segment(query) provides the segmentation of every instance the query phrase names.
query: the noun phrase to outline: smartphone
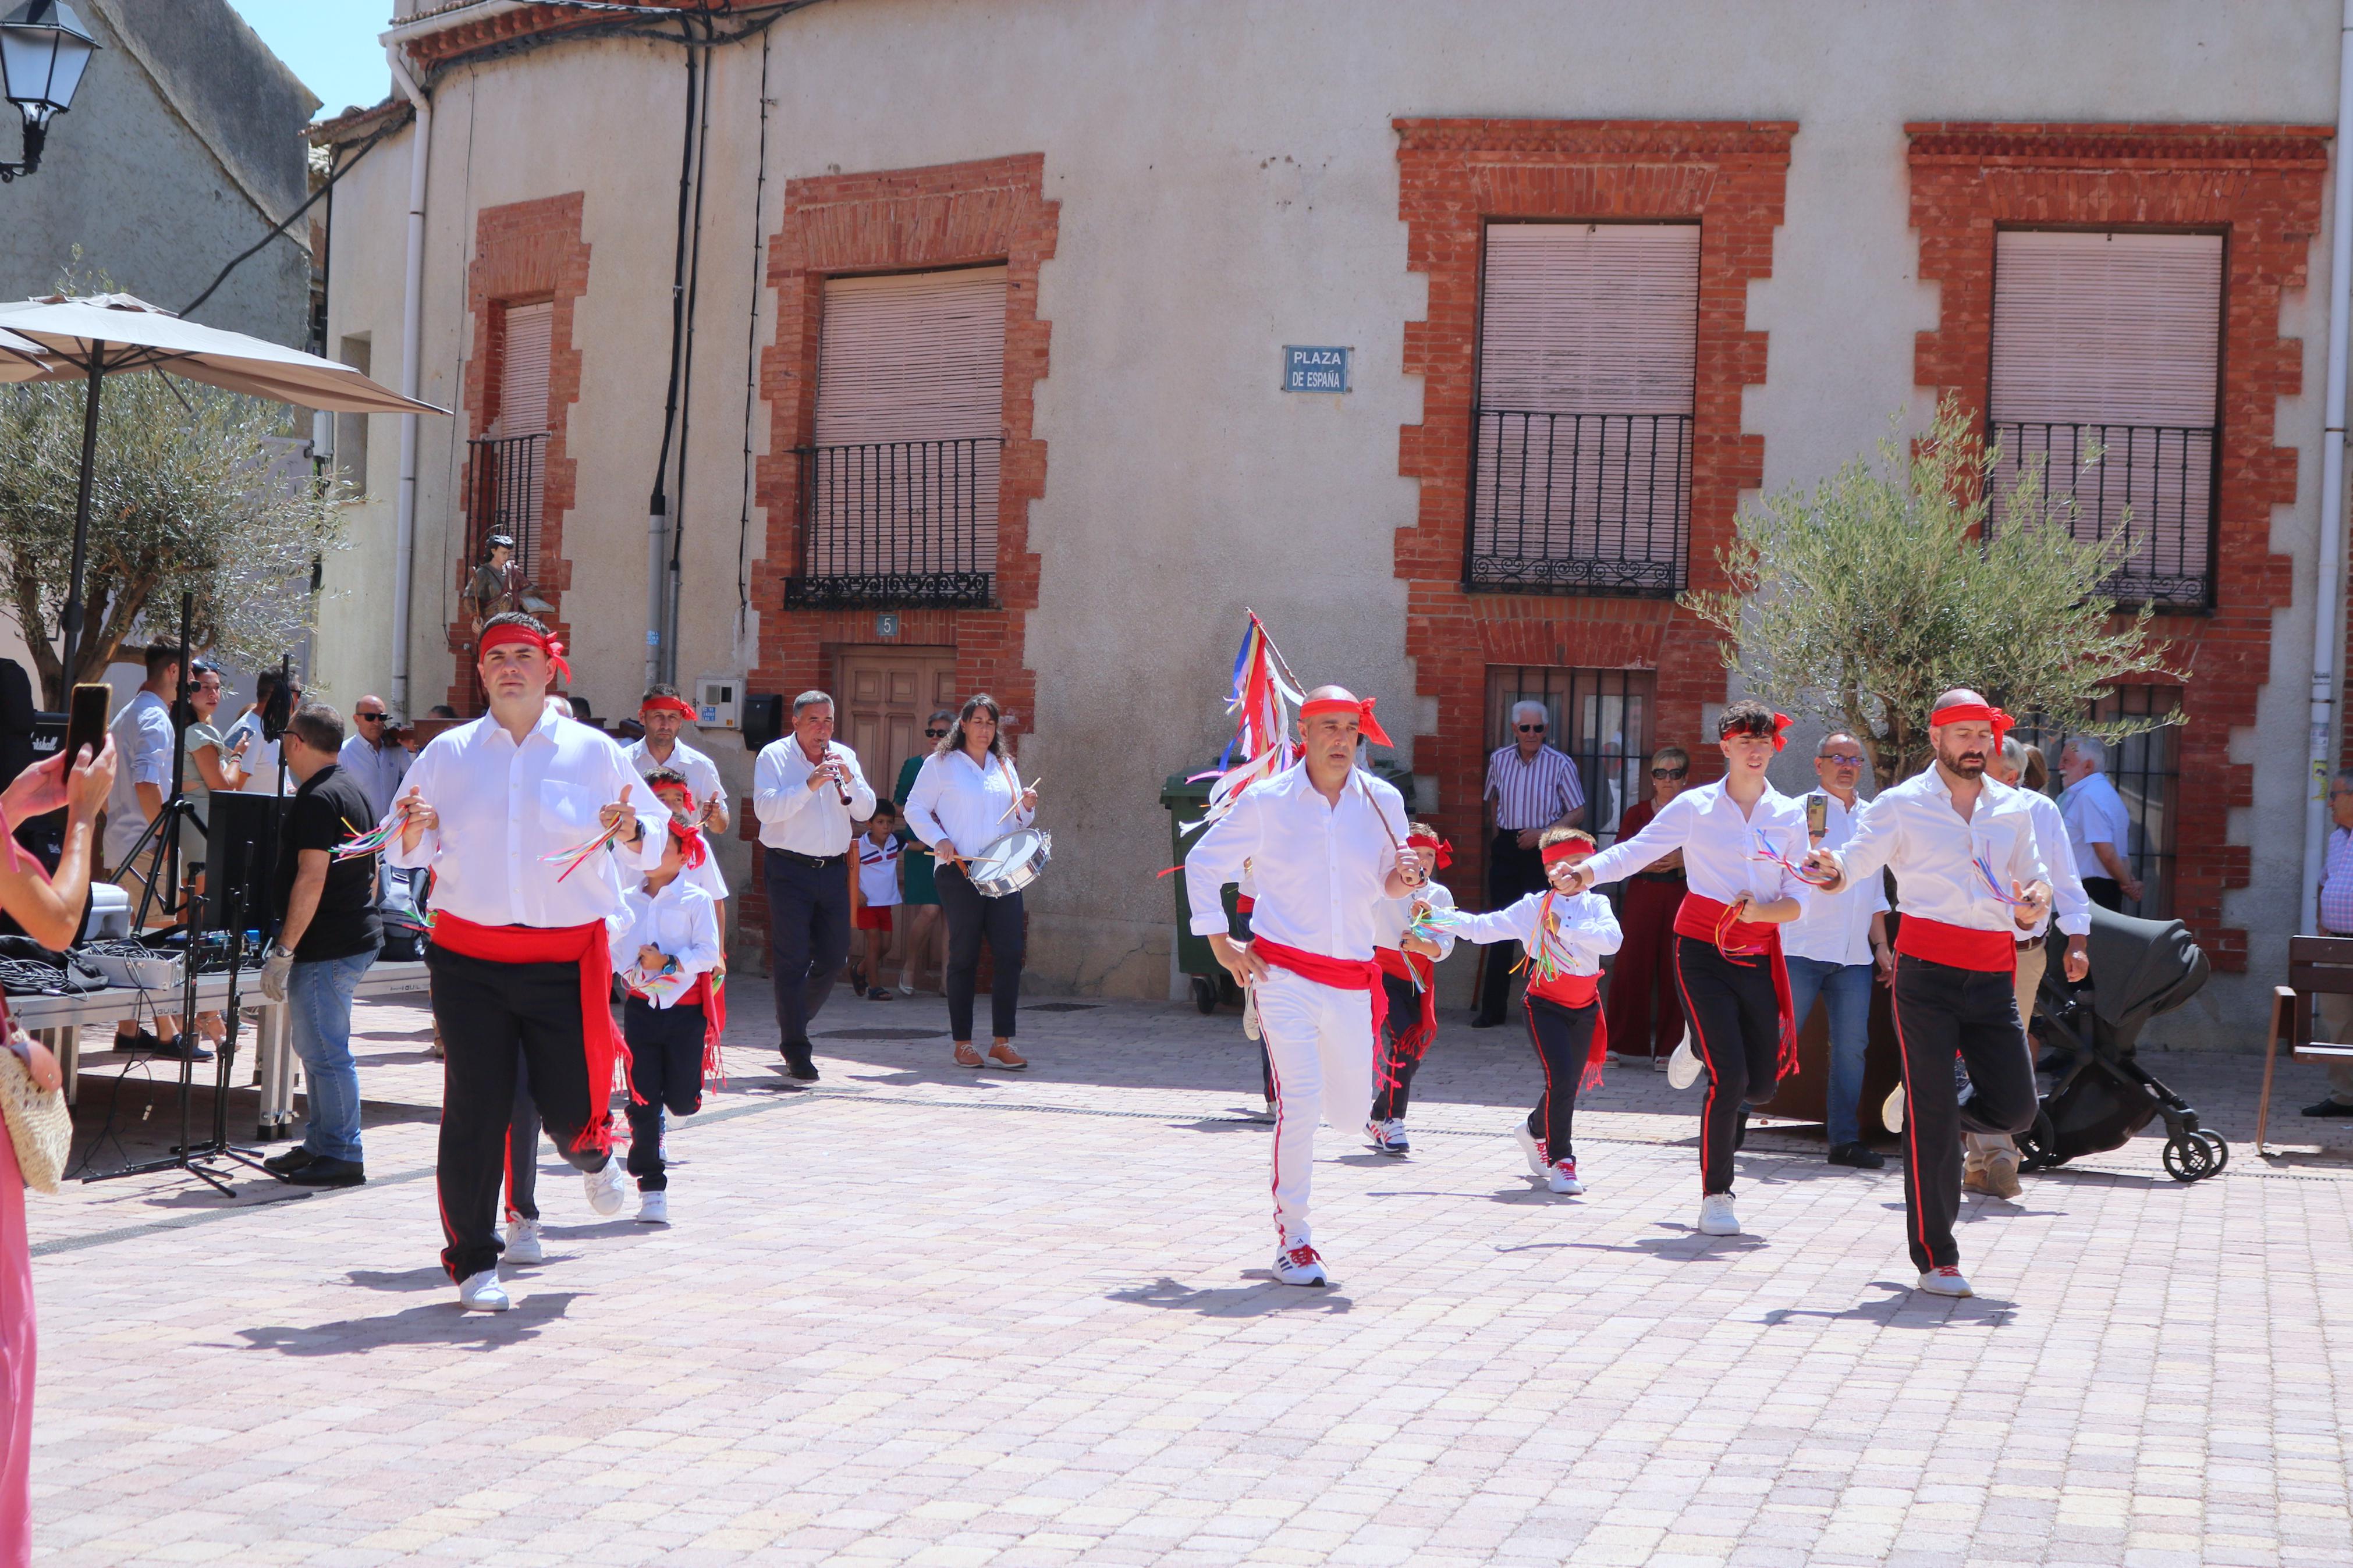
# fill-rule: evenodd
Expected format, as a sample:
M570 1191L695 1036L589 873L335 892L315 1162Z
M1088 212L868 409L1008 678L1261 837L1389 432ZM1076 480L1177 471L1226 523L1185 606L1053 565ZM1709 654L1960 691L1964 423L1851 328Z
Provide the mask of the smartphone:
M1807 828L1810 838L1817 841L1827 836L1827 795L1817 792L1809 795L1806 798Z
M69 772L76 765L85 746L95 755L104 746L112 695L111 688L104 683L79 683L72 689L64 750Z

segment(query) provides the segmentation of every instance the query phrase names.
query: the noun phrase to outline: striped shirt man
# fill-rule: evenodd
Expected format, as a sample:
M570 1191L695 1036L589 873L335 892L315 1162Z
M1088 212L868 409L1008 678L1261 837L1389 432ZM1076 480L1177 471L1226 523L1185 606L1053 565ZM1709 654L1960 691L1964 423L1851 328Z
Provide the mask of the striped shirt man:
M1491 754L1483 795L1495 803L1495 823L1500 831L1514 832L1545 828L1587 804L1577 765L1571 758L1548 745L1539 745L1532 757L1523 756L1516 744L1503 746Z
M2319 914L2322 929L2331 935L2353 935L2353 829L2338 826L2332 828L2327 842L2324 879L2319 892Z

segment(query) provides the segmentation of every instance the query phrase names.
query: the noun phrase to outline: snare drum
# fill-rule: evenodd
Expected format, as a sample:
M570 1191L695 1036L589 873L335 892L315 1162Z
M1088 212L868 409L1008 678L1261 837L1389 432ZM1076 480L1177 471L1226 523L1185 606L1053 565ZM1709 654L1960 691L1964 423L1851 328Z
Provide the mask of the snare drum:
M988 898L1001 898L1020 890L1038 879L1051 856L1050 834L1030 827L1022 827L994 840L968 862L967 875L976 891Z

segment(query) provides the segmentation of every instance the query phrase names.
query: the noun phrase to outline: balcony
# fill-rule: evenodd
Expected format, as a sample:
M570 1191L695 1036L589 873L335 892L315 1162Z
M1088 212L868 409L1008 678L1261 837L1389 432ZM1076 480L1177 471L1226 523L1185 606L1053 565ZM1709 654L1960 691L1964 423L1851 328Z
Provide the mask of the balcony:
M476 439L469 442L469 499L466 561L470 564L485 559L485 541L493 534L506 534L515 542L515 561L521 565L523 583L535 583L539 554L547 434L539 433L516 437Z
M900 441L797 448L801 552L798 572L784 584L784 605L797 609L924 607L978 608L993 604L1002 437L965 437L923 441Z
M1686 585L1692 422L1689 414L1551 413L1484 409L1477 411L1465 584L1469 591L1672 597Z
M2214 605L2217 427L2130 425L2087 422L1994 421L1989 433L2000 449L1989 528L2004 527L2006 497L2023 467L2040 463L2048 494L2075 501L2072 531L2085 542L2108 540L2129 530L2132 541L2117 571L2102 586L2120 607L2201 612Z

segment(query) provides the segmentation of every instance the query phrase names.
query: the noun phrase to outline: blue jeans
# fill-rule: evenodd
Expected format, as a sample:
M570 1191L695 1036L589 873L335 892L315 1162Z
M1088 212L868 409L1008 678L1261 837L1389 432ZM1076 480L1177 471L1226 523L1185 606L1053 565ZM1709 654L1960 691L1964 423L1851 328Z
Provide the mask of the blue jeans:
M1826 1115L1829 1144L1833 1148L1860 1141L1858 1109L1867 1049L1872 991L1875 965L1869 963L1847 965L1794 956L1787 959L1794 1017L1799 1029L1805 1026L1819 994L1825 1002L1828 1016L1830 1059Z
M375 949L341 958L293 963L288 983L291 1046L306 1070L307 1119L303 1147L317 1158L362 1163L361 1098L357 1075L349 1043L353 999L357 983L377 957Z

